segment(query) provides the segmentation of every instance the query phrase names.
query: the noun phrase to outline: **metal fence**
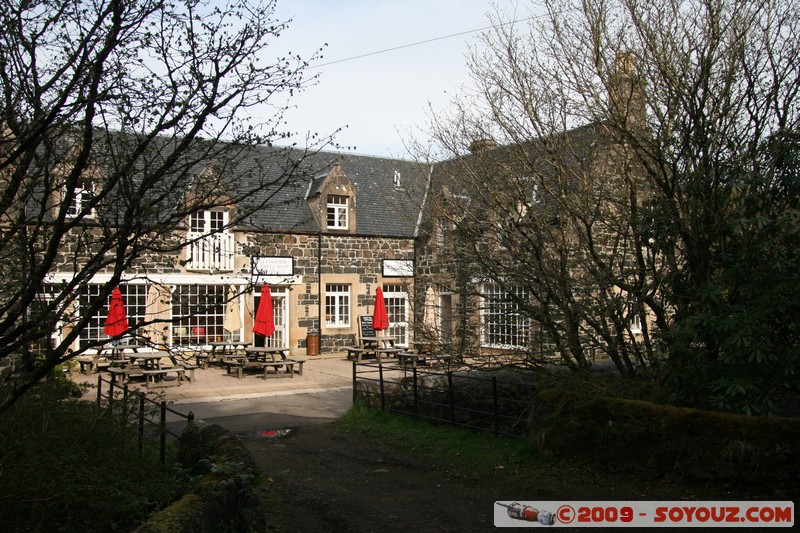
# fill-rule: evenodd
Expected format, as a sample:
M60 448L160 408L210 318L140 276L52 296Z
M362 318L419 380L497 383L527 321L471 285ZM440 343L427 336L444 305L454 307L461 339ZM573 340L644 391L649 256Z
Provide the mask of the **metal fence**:
M164 400L158 401L148 398L144 392L129 389L127 384L120 386L113 381L104 378L101 374L98 378L97 391L97 406L101 407L104 401L111 411L115 411L118 404L124 423L135 425L139 454L144 454L144 445L158 443L160 464L164 464L166 459L166 444L168 435L178 439L179 435L168 430L166 424L167 412L175 414L189 422L195 420L192 412L185 414L169 408ZM104 384L108 385L107 389L103 388Z
M354 402L360 400L367 406L389 412L406 414L421 419L488 432L498 435L520 437L528 434L528 421L535 391L534 383L521 379L498 377L498 372L486 371L465 371L459 372L416 368L406 369L394 363L374 362L353 362L353 380Z

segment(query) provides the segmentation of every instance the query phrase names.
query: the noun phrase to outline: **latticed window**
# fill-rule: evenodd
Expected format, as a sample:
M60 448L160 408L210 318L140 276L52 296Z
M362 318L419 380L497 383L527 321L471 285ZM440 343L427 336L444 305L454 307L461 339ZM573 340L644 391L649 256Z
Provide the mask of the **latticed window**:
M529 342L530 319L519 312L519 302L524 301L528 298L528 291L524 287L516 286L507 291L497 283L484 283L483 288L483 307L482 311L483 345L494 347L526 347Z
M348 196L329 195L327 198L327 227L330 229L348 229L349 225L348 210Z
M178 319L172 326L173 345L192 345L203 344L222 339L224 335L225 289L224 285L178 285L175 289L172 300L172 316Z
M122 295L129 326L134 326L145 319L148 286L141 284L123 284L118 287ZM108 339L103 331L108 311L108 302L104 302L98 313L91 317L88 326L81 331L79 343L82 348ZM88 285L80 297L80 310L82 314L89 313L89 306L97 300L99 296L102 285Z
M325 303L326 325L333 328L340 327L350 327L350 286L345 284L326 284L326 290Z
M190 231L196 233L211 233L220 232L226 225L228 216L227 212L222 210L203 210L191 214L190 225Z
M390 326L387 331L386 335L395 339L395 343L399 345L408 346L408 340L407 336L408 328L408 294L403 285L397 284L383 285L384 296L386 308Z

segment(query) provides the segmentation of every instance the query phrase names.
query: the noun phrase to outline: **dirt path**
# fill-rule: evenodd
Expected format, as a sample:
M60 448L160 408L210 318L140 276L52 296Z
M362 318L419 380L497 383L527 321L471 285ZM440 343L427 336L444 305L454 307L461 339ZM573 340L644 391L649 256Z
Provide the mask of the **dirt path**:
M338 432L330 424L301 427L286 437L272 440L253 437L243 439L263 470L273 478L272 489L286 505L286 521L272 524L278 532L344 532L417 533L443 531L496 531L493 525L494 501L502 499L495 486L450 478L434 465L392 453L389 449L379 447L362 435Z
M507 469L500 465L491 475L479 477L474 473L455 470L456 466L438 463L421 453L405 453L363 434L345 431L329 423L296 428L283 438L267 439L253 434L240 436L260 466L273 480L272 491L282 510L271 522L272 531L283 533L345 533L375 533L482 532L497 531L494 525L495 502L529 501L674 500L776 500L769 487L755 488L740 487L689 485L676 480L652 479L613 473L551 458L539 464L533 474L517 472L511 463ZM593 532L611 529L594 527Z

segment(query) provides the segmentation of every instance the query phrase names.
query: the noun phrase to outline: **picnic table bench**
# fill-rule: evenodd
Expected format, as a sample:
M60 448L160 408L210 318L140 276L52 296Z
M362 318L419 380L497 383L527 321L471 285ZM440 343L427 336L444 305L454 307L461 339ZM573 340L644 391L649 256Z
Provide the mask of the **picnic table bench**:
M274 369L274 374L278 376L280 367L285 367L287 373L292 379L294 376L294 369L295 361L289 360L284 360L280 361L270 362L265 362L259 363L262 365L264 372L264 377L266 380L270 368Z
M180 385L185 376L185 369L180 366L173 366L173 367L150 369L142 370L141 373L146 377L146 387L150 388L154 386L163 386L161 387ZM177 375L174 381L165 379L168 375L174 373Z
M263 370L265 379L270 368L274 369L276 375L281 367L286 368L286 373L293 378L295 373L294 369L295 365L299 366L298 374L302 375L302 367L305 361L290 359L275 361L252 361L242 358L223 360L223 364L226 368L227 374L231 374L235 371L238 379L242 379L246 369L258 369Z
M410 365L415 368L419 365L427 365L426 354L407 352L400 352L397 354L398 364L405 366Z
M404 350L400 348L389 347L385 348L380 348L373 346L354 346L345 348L348 354L346 358L350 360L354 359L360 363L362 358L371 356L380 361L383 356L394 356Z

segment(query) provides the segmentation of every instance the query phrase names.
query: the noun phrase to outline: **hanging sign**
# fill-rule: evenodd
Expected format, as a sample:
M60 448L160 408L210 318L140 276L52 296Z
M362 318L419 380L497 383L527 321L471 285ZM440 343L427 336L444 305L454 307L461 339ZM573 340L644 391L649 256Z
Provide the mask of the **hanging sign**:
M252 275L257 276L292 276L294 273L294 258L290 256L257 256L251 258L251 263Z

